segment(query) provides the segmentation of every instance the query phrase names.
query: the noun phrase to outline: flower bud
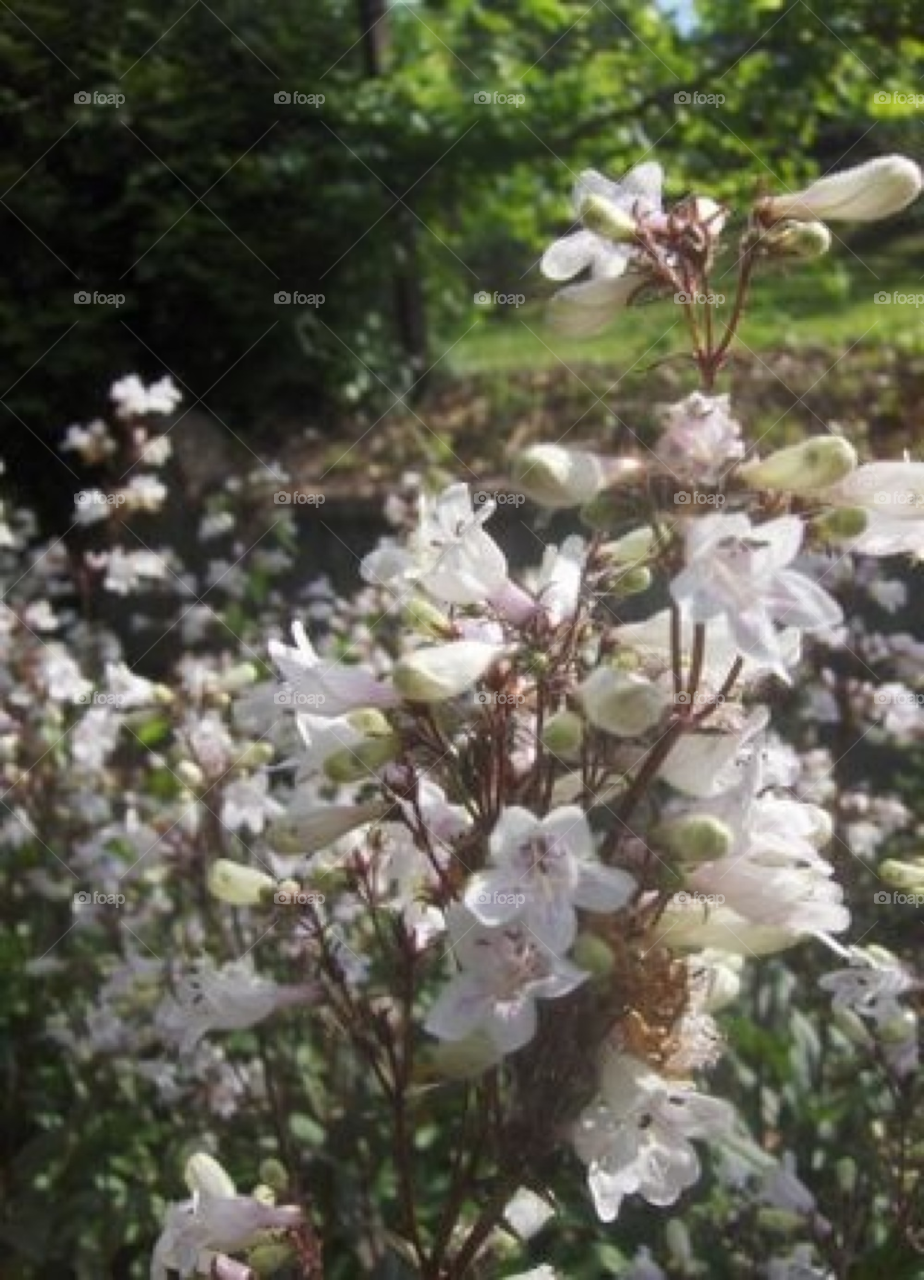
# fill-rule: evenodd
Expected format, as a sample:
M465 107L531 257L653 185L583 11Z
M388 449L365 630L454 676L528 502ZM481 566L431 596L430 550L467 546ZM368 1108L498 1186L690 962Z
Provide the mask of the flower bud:
M294 1249L288 1244L284 1242L261 1243L248 1251L248 1260L252 1270L249 1274L260 1277L269 1276L285 1267L297 1261Z
M598 193L590 192L585 195L578 212L585 226L613 242L631 242L636 238L637 230L636 220L627 212Z
M615 957L609 945L598 935L588 932L583 932L578 935L573 947L571 958L578 967L588 972L595 978L606 978L612 973L615 963Z
M370 707L348 713L346 718L351 726L365 737L385 737L391 735L392 727L388 719L381 711Z
M692 864L716 860L726 856L732 849L734 842L734 834L727 824L711 814L691 814L668 821L660 826L657 833L660 841L682 862Z
M254 1187L251 1193L251 1198L263 1204L270 1205L275 1205L276 1199L275 1192L272 1187L265 1183L261 1183Z
M853 1010L843 1007L837 1007L832 1010L832 1016L834 1023L846 1038L853 1044L859 1047L868 1049L875 1043L865 1023Z
M239 768L258 768L272 762L275 753L272 744L264 741L254 741L244 744L240 753L236 758L235 763Z
M380 737L370 737L350 748L344 748L333 753L324 760L323 771L332 782L339 784L347 784L361 781L394 759L400 749L400 739L396 734Z
M424 1061L421 1065L422 1082L431 1078L466 1079L476 1078L497 1064L502 1056L493 1041L485 1032L476 1031L461 1039L453 1041L442 1041L429 1047Z
M433 604L421 597L415 596L406 606L404 610L404 618L409 628L435 638L445 636L451 633L451 624L448 618Z
M831 232L823 222L788 220L779 224L764 235L762 242L764 247L775 255L810 259L821 256L829 250L832 239Z
M198 1152L191 1156L185 1165L184 1176L187 1186L192 1194L221 1199L236 1196L236 1189L230 1177L218 1161L206 1152Z
M574 712L563 710L550 717L543 725L541 740L544 747L554 755L569 759L578 753L583 739L584 724L581 718Z
M260 675L254 663L245 661L237 664L219 676L220 688L227 693L235 693L255 683Z
M262 1181L270 1186L276 1193L280 1193L288 1187L290 1179L284 1165L278 1159L270 1157L261 1161L258 1172Z
M226 858L219 858L211 866L208 872L207 882L210 893L219 900L235 906L248 906L259 905L267 894L271 894L276 888L277 881L267 873Z
M754 489L779 490L794 493L806 493L836 484L856 468L857 462L856 450L845 438L834 435L812 437L797 444L778 450L762 460L738 467L737 475L745 484Z
M180 781L186 786L194 790L199 788L205 783L205 777L199 765L189 759L184 759L177 764L175 772Z
M672 1261L682 1274L690 1274L694 1260L689 1232L681 1219L672 1217L665 1226L665 1241L671 1256Z
M652 580L652 571L645 565L636 565L621 572L614 578L606 580L604 584L606 590L611 594L626 597L644 592L650 588Z
M877 1026L877 1037L885 1043L895 1044L916 1038L918 1022L917 1014L911 1009L905 1008L893 1017Z
M883 881L899 889L912 894L924 894L924 860L917 863L900 861L896 859L885 859L878 868L878 874Z
M705 997L702 1002L702 1007L705 1012L716 1013L735 1001L740 993L741 985L741 957L728 955L718 951L704 957L708 976L708 984ZM696 957L692 957L690 963L695 966L699 963Z
M600 549L600 558L619 565L637 565L651 557L655 553L656 543L656 535L651 526L645 525L631 531L620 538L606 543Z
M819 179L800 192L784 196L766 198L758 205L758 211L765 220L791 218L808 221L840 219L872 221L890 216L904 208L919 195L924 180L919 166L908 157L892 155L873 159L836 174Z
M602 459L588 452L569 450L554 444L540 444L528 448L513 460L512 477L516 487L539 505L551 508L567 508L587 503L605 487L606 479Z
M849 541L860 536L867 528L869 521L868 513L861 506L837 508L827 511L812 522L811 528L815 536L827 542L837 543L843 541Z
M398 662L393 671L393 685L408 701L424 703L441 702L458 696L472 687L505 652L504 647L477 641L457 641L441 645L418 649Z
M775 1231L785 1234L804 1228L804 1218L799 1214L786 1209L769 1207L761 1207L757 1210L756 1221L762 1226L771 1231Z
M665 693L645 677L634 673L619 672L609 667L601 666L591 673L577 690L587 719L596 727L618 736L636 737L653 727L660 719L667 705Z
M835 1165L836 1180L841 1191L846 1195L851 1195L855 1189L857 1180L857 1163L852 1157L846 1156L838 1160Z
M302 805L297 799L289 808L286 814L271 826L267 837L271 848L282 853L315 853L325 848L357 827L381 819L391 806L385 801L376 800L357 805Z

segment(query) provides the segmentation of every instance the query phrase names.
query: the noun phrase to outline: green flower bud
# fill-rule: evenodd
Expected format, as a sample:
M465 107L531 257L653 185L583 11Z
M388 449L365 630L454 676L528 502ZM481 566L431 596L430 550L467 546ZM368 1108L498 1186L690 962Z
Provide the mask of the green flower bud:
M451 631L451 625L448 618L434 605L420 596L411 599L404 610L404 617L409 629L421 632L434 638L444 637Z
M812 522L812 530L815 536L829 542L849 541L860 536L867 528L869 521L868 511L861 507L845 507L833 509L824 513Z
M258 1276L269 1276L295 1261L296 1257L294 1249L287 1243L281 1241L260 1244L249 1250L247 1256L249 1265Z
M572 757L579 751L583 737L584 725L580 717L574 712L563 710L550 717L543 726L541 740L546 749L554 755L566 758Z
M803 1216L788 1210L777 1208L763 1207L758 1209L756 1217L759 1224L772 1231L788 1234L804 1228L804 1220Z
M569 450L555 444L538 444L527 449L514 459L511 470L514 487L540 505L554 509L578 506L588 503L606 486L606 474L602 458L585 451Z
M656 534L650 526L645 525L631 531L620 538L604 544L600 551L601 557L620 565L635 565L649 558L654 554L656 546Z
M195 790L204 785L205 778L200 766L191 760L183 759L177 765L175 771L177 776L185 786Z
M878 870L879 875L883 881L911 894L924 894L924 861L914 862L905 862L895 859L887 859L882 862Z
M222 1198L235 1197L236 1189L230 1177L218 1161L206 1152L197 1152L190 1157L186 1163L184 1177L188 1188L194 1195L201 1194L207 1197Z
M392 727L387 717L380 710L373 708L364 708L348 713L346 718L354 729L365 737L384 737L390 735L392 731Z
M419 649L397 662L392 674L394 686L408 701L424 703L440 702L456 697L470 689L505 652L503 647L476 641L458 641Z
M609 945L597 935L589 932L583 932L578 935L572 951L571 958L578 967L590 973L594 978L604 978L611 974L615 965L615 957Z
M846 1008L838 1008L833 1010L832 1015L834 1023L842 1033L852 1044L865 1049L871 1048L874 1042L872 1037L865 1023L854 1011Z
M627 569L614 578L607 581L605 585L607 590L612 594L626 597L646 591L651 586L652 578L652 571L646 566L636 566Z
M344 748L333 753L323 761L323 771L331 781L340 784L347 784L361 781L396 757L400 748L400 739L396 734L385 737L368 738L351 748Z
M273 1206L276 1201L276 1197L274 1189L267 1184L261 1183L254 1187L251 1193L252 1198L263 1204Z
M464 1079L476 1078L497 1064L502 1056L491 1038L484 1032L476 1031L461 1039L454 1041L443 1041L429 1048L421 1067L422 1082L431 1078Z
M635 673L618 671L606 666L601 666L591 673L577 690L587 719L596 727L618 736L637 737L653 727L661 718L668 704L664 691L644 677Z
M207 882L210 893L219 900L237 906L248 906L257 905L276 890L276 880L268 874L229 859L219 858L209 868Z
M720 859L730 852L734 843L734 834L727 824L711 814L692 814L671 820L658 828L658 839L679 859L686 864L693 864Z
M835 1166L836 1178L841 1191L846 1195L851 1195L856 1187L857 1177L857 1164L853 1158L847 1156L838 1160Z
M262 1181L272 1188L277 1193L281 1193L289 1186L289 1177L285 1167L280 1160L271 1157L263 1160L259 1167L259 1175Z
M737 476L750 488L795 493L807 493L833 485L842 480L856 468L858 459L855 449L845 438L834 435L813 437L777 451L760 461L750 463L738 468Z
M275 752L271 743L260 741L245 743L235 762L238 767L245 768L258 768L269 763L273 760Z
M763 237L763 246L774 255L794 257L807 260L821 256L829 250L832 240L831 232L822 221L784 221L775 227Z
M916 1013L911 1009L904 1009L893 1018L879 1025L877 1029L877 1036L885 1043L899 1043L915 1038L917 1034L918 1018Z

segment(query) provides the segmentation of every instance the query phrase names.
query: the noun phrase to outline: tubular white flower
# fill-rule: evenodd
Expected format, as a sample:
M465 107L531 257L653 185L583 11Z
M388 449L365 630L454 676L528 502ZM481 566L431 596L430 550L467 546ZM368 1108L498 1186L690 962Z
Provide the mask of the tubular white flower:
M753 461L738 468L737 475L745 484L752 488L803 494L826 488L843 480L857 467L857 454L851 443L839 435L813 437L774 452L761 460Z
M591 673L576 690L585 714L595 727L621 737L637 737L654 727L662 717L669 704L669 698L665 690L643 676L632 672L623 672L601 665Z
M833 175L820 178L801 191L788 195L767 198L760 203L759 210L764 217L774 220L784 218L811 221L849 220L874 221L893 215L907 206L919 195L924 181L920 167L910 158L898 154L876 158Z
M316 652L301 622L292 623L292 634L296 642L295 648L270 639L268 647L270 654L279 669L286 686L285 692L279 698L281 705L290 705L297 708L312 704L326 715L336 716L348 711L368 706L387 707L395 705L398 700L394 690L362 667L323 660Z
M576 806L559 807L541 819L525 809L515 806L502 810L489 842L489 868L472 876L464 895L465 905L482 924L495 927L520 918L539 941L556 953L564 953L572 946L577 930L576 906L589 911L612 912L625 907L635 888L635 879L626 872L600 864L594 856L593 837L584 812Z
M818 496L839 508L860 508L867 512L866 524L854 537L844 540L852 551L865 555L878 556L909 554L919 559L924 558L924 461L880 461L861 465L839 483L824 491Z
M512 481L521 491L539 505L552 508L564 508L577 506L589 501L605 487L607 482L606 460L586 451L572 450L553 444L538 444L528 448L515 458L512 467Z
M505 647L471 640L463 640L446 644L421 648L407 655L397 663L392 673L395 687L408 701L426 703L441 702L458 696L474 686L494 663L506 653Z
M211 866L208 873L208 888L212 895L221 901L237 906L259 905L276 887L276 880L265 872L225 858L219 858Z

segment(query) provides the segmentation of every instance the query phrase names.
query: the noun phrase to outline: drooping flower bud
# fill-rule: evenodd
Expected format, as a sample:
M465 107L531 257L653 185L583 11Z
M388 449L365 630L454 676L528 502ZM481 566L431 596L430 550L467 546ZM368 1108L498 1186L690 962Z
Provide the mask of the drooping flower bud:
M217 1160L206 1152L197 1152L188 1159L184 1172L184 1179L191 1194L220 1199L234 1197L236 1193L236 1188L231 1178Z
M878 1037L886 1044L896 1044L917 1038L918 1015L910 1008L906 1008L899 1011L892 1017L878 1025L877 1030Z
M450 633L451 625L448 618L434 605L420 596L415 596L409 601L404 610L405 619L410 628L434 637L442 637Z
M651 526L645 525L631 531L620 538L606 543L600 549L600 557L615 564L633 566L646 560L654 554L657 538Z
M846 1195L852 1195L856 1185L858 1171L856 1162L852 1157L846 1156L838 1160L835 1165L836 1180L841 1191Z
M634 737L644 733L659 721L667 705L667 699L664 691L641 675L617 671L609 667L601 666L591 673L577 690L587 719L596 727L619 736Z
M727 856L734 844L734 834L727 824L711 814L689 814L664 823L658 829L659 840L679 859L685 863L692 864L715 860Z
M284 1165L277 1158L269 1157L260 1162L259 1175L262 1181L278 1193L286 1190L290 1182L290 1178Z
M584 731L584 723L576 713L564 709L551 717L543 725L541 740L544 747L552 754L566 759L575 755L580 749Z
M841 481L856 468L858 459L855 449L845 438L834 435L813 437L776 451L763 460L752 462L738 468L737 476L750 488L795 493L807 493L836 484Z
M908 893L924 895L924 859L917 862L906 862L895 859L885 859L878 868L878 875L884 882Z
M589 932L582 932L578 936L572 949L571 957L576 965L596 978L605 978L611 974L615 965L615 958L612 950L605 940L597 935Z
M396 734L377 737L370 737L350 748L344 748L333 753L324 760L323 769L327 777L332 781L339 784L346 784L361 781L396 757L400 748L400 739Z
M262 741L252 741L242 745L242 749L235 759L235 764L242 768L259 768L271 762L274 756L274 749L271 743Z
M539 444L526 449L513 460L512 479L515 486L539 505L551 508L566 508L581 505L593 499L606 485L606 472L603 459L590 452L566 449L554 444Z
M207 880L210 893L219 900L235 906L248 906L257 905L275 890L277 881L267 873L226 858L219 858L210 867Z
M354 729L366 737L385 737L391 735L392 727L387 717L380 711L375 708L364 708L348 714L346 718Z
M486 1032L476 1031L461 1039L453 1041L441 1041L427 1048L426 1057L421 1066L421 1074L426 1078L469 1079L478 1077L497 1064L502 1056L494 1042Z
M837 508L824 513L811 523L811 528L814 535L821 540L834 543L853 540L861 535L866 529L869 523L869 515L864 508L858 506Z
M442 702L460 695L470 689L505 652L504 647L481 642L464 640L419 649L400 660L393 670L394 687L409 701L424 703Z
M602 585L608 593L623 597L639 594L649 589L653 580L651 569L643 565L638 565L626 569L609 578L605 579Z
M807 260L821 256L829 250L832 240L831 232L822 221L801 221L790 219L779 224L762 237L762 246L775 256L795 257L800 259Z
M318 852L359 826L382 818L391 806L385 801L376 800L357 805L333 805L301 804L297 799L287 810L286 814L270 827L268 838L271 847L279 852L306 853Z
M792 219L807 221L843 219L861 221L875 221L899 212L918 196L924 183L919 166L907 156L891 155L876 158L833 175L819 179L800 192L764 199L758 206L758 211L765 220Z

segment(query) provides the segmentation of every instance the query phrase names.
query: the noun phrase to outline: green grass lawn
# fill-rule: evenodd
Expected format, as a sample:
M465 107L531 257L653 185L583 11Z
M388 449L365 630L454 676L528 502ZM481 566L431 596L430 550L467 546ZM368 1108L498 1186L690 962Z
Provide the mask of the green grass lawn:
M748 310L739 334L741 344L755 352L786 346L845 350L855 344L894 344L909 351L924 351L924 305L875 303L877 292L918 294L924 304L923 256L919 240L907 240L890 245L888 255L864 256L862 263L841 245L837 254L815 263L802 265L769 262L760 268L752 284ZM534 370L566 365L606 363L626 368L646 365L665 356L690 349L689 335L681 307L666 299L632 307L619 316L601 336L583 340L558 337L546 322L544 305L536 303L477 315L473 326L445 358L449 370L455 374L509 370ZM712 289L726 294L726 305L716 307L716 328L720 333L722 317L731 314L735 282L731 275L724 279L717 275Z

